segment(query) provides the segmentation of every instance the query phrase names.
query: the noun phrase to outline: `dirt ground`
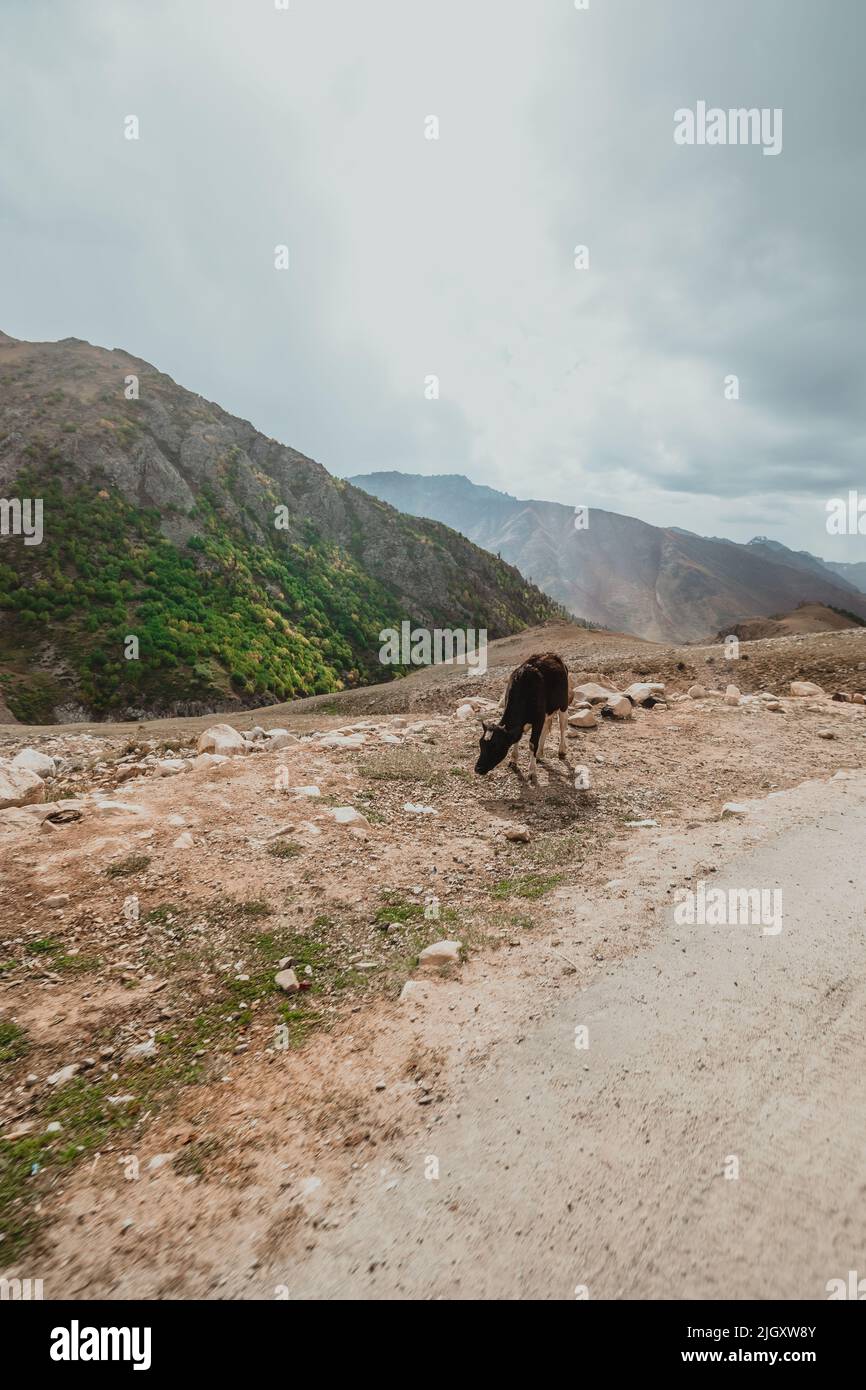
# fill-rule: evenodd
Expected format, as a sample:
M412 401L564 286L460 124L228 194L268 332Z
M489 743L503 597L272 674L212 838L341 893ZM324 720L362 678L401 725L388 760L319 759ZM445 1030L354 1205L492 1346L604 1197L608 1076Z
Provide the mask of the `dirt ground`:
M725 803L765 803L775 793L864 767L866 706L828 698L866 687L866 630L743 643L734 662L718 647L666 649L625 636L564 627L536 631L492 645L484 677L438 667L389 685L230 717L0 731L0 758L29 746L64 759L41 804L0 811L0 1065L4 1081L0 1119L0 1265L6 1275L43 1278L46 1297L340 1297L314 1273L315 1256L337 1238L361 1179L396 1192L408 1165L442 1125L459 1123L461 1096L516 1043L545 1026L565 990L583 989L657 947L663 927L657 897L643 895L643 911L621 913L643 882L640 854L668 863L659 846L675 847L674 885L750 839L750 813L722 818ZM575 733L562 764L553 739L536 788L502 766L482 780L473 774L479 723L453 713L467 695L498 700L511 668L533 650L560 650L578 680L598 679L622 689L634 679L665 681L670 703ZM198 734L214 723L290 731L279 749L260 739L248 755L164 775L159 760L195 757ZM778 694L781 707L685 696L696 679L709 689ZM462 942L461 962L432 970L418 965L421 948L442 938ZM286 996L273 979L289 960L302 988ZM826 697L790 698L789 682L819 682ZM589 769L589 788L575 787L577 765Z

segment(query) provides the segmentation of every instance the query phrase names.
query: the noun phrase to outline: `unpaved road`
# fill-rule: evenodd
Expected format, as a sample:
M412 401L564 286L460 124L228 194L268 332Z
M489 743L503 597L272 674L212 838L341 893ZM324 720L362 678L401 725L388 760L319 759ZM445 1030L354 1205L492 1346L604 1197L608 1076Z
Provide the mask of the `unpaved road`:
M778 936L754 926L677 926L669 897L659 899L661 937L584 990L565 981L560 1002L524 1039L501 1046L494 1061L414 1155L399 1180L386 1183L378 1169L358 1175L353 1208L320 1232L316 1248L289 1271L289 1297L569 1299L584 1285L590 1298L826 1298L826 1282L866 1266L866 780L831 782L815 793L812 820L772 834L712 878L712 886L782 888L784 925ZM589 1049L575 1048L575 1026L589 1029ZM732 1156L740 1163L738 1179L723 1176ZM434 1158L439 1162L439 1179L425 1177Z

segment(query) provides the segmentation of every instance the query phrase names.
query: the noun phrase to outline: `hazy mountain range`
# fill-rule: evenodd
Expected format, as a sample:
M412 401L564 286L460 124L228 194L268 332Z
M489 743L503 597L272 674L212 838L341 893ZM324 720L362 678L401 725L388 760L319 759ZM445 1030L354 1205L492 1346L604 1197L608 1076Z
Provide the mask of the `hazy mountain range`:
M351 483L407 513L439 520L515 566L575 614L599 624L653 640L682 642L702 640L747 618L788 612L802 602L819 602L866 619L866 594L858 584L866 583L866 565L829 565L806 552L796 552L762 536L746 544L651 525L630 516L592 508L586 529L576 529L574 507L538 500L521 500L458 475L421 476L396 472L377 472L351 477Z

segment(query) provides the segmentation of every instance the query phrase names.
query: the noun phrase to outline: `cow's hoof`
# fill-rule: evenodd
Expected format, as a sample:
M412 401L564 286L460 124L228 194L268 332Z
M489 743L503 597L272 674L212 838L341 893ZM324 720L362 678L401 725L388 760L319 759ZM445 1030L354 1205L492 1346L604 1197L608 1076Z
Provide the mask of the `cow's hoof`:
M567 752L563 749L558 751L558 756L560 760L567 760Z

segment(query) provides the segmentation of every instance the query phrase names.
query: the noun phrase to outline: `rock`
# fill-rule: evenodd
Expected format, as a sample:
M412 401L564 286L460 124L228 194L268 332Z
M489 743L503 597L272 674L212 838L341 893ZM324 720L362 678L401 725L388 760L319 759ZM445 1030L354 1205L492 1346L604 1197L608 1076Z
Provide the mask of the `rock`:
M45 801L45 790L42 779L37 773L22 767L15 768L10 764L0 763L0 809L20 807Z
M749 815L749 808L744 804L731 802L724 804L721 814L721 818L740 818Z
M349 824L356 823L369 824L366 817L354 808L349 806L344 806L331 809L331 813L336 823L341 824Z
M570 729L595 728L598 726L598 719L593 709L590 707L578 710L574 713L568 715L568 725Z
M835 730L828 728L821 728L816 731L818 737L824 740L835 740L839 737Z
M128 1049L126 1054L127 1058L147 1057L155 1055L157 1051L157 1046L155 1037L151 1036L144 1042L135 1044Z
M293 994L300 991L300 983L294 969L287 968L279 971L275 976L274 981L275 985L288 994Z
M245 739L239 732L227 724L217 724L209 728L200 735L196 745L199 753L210 752L229 757L246 754L247 746Z
M10 1142L14 1142L29 1135L33 1129L33 1122L26 1121L19 1124L13 1129L2 1134L4 1141Z
M70 894L66 893L58 893L50 896L44 900L44 906L50 908L58 908L64 906L70 902Z
M475 711L471 703L467 702L458 706L455 711L456 718L463 720L475 717Z
M363 733L345 734L337 732L323 735L318 741L322 748L361 748L366 742L366 737Z
M602 717L620 719L631 719L633 715L633 707L631 701L624 695L615 695L602 705L601 711Z
M414 814L427 815L434 815L438 814L433 807L407 802L403 806L404 811Z
M167 776L176 775L188 771L192 764L186 759L173 758L171 759L167 758L156 762L156 770L159 776Z
M264 739L266 736L266 731L260 726L255 726L244 736L248 739L255 740Z
M593 682L589 682L574 687L574 696L580 700L587 701L591 704L602 704L616 696L618 692L601 686Z
M724 704L732 706L738 706L740 702L740 692L737 686L729 684L726 689L724 697Z
M173 842L172 848L183 850L192 849L194 845L193 837L189 831L183 831Z
M656 828L659 824L655 819L647 819L628 821L625 823L627 827L634 828Z
M217 767L227 762L228 758L224 755L205 752L199 754L193 759L192 766L195 768Z
M136 804L110 800L98 800L95 806L96 812L102 816L109 817L128 815L132 815L140 817L148 817L151 813L149 809Z
M859 692L855 692L852 696L852 702L859 704L866 704L866 695Z
M641 705L651 701L655 704L660 698L664 700L665 687L664 683L656 682L635 682L622 693L636 704Z
M62 1132L62 1124L58 1121L52 1121L46 1126L45 1133L50 1134L58 1133Z
M298 737L284 730L274 730L269 732L266 742L266 747L277 749L298 742Z
M317 797L321 795L320 788L314 785L302 786L292 788L293 793L298 796Z
M812 682L800 681L792 681L790 685L790 692L792 696L804 698L825 696L825 692L820 686Z
M525 827L509 827L504 832L506 840L518 843L530 843L530 831Z
M781 702L777 700L774 701L770 700L763 702L765 709L771 712L778 712L785 713L784 708Z
M696 700L705 698L707 694L705 687L699 684L695 684L690 687L687 693L690 699Z
M68 1064L46 1078L47 1084L53 1086L62 1085L69 1081L75 1076L79 1069L78 1064Z
M460 952L462 948L462 943L458 941L442 940L428 946L421 951L419 957L419 966L424 967L437 967L460 962Z
M12 768L21 768L33 772L41 778L53 776L56 770L55 759L32 748L25 748L15 755L11 763Z

